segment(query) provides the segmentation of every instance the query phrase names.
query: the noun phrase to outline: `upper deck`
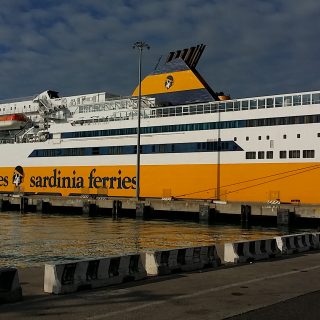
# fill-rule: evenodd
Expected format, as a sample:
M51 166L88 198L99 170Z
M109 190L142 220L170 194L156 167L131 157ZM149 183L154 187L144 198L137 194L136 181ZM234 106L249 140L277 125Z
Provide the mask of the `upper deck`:
M204 103L193 104L163 107L156 107L155 104L142 104L141 118L155 118L170 117L223 112L248 111L252 110L275 109L300 106L307 106L320 104L320 91L313 91L309 92L305 92L279 95L237 99ZM81 124L80 125L96 123L102 123L112 121L119 121L132 119L137 117L137 107L136 98L133 98L129 108L123 108L123 104L120 108L114 108L115 112L113 117L106 117L103 111L109 109L108 102L98 103L84 106L78 109L79 115L74 119L70 119L73 125ZM128 98L125 103L128 103Z

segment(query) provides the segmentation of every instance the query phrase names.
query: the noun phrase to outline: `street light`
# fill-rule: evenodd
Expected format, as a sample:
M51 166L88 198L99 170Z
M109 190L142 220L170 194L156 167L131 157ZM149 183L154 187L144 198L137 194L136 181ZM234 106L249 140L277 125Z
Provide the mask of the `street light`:
M143 48L150 49L150 46L146 43L142 41L134 42L133 49L138 49L139 51L139 81L138 102L138 116L137 137L137 154L136 175L136 197L137 201L139 201L140 195L140 144L141 114L141 76L142 54Z

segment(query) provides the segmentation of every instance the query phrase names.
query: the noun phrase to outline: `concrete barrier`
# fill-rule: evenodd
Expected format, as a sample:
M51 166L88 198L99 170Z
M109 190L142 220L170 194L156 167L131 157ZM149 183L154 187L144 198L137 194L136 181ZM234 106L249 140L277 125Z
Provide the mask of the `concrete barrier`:
M142 254L142 261L148 275L162 275L174 273L178 272L198 270L205 268L212 267L216 267L220 265L221 261L217 254L216 246L212 245L213 246L208 246L185 248L166 250L150 251Z
M315 248L316 249L320 249L320 232L316 232L318 233L312 233L312 238L311 242L312 244Z
M20 283L17 269L13 267L1 267L0 270L0 302L14 302L22 300L22 289Z
M276 239L263 239L261 240L254 240L246 241L231 243L225 243L217 246L218 253L223 263L239 263L255 261L260 260L267 259L279 256L282 252L278 249Z
M146 278L147 274L142 264L141 258L140 254L129 254L131 255L119 256L115 256L92 260L85 260L65 263L49 264L45 264L44 287L44 291L48 293L61 294L75 292L80 290L96 288L125 282L138 280Z
M317 238L316 234L309 233L305 233L303 234L297 234L275 237L278 246L281 251L282 254L291 254L303 252L319 248L319 238Z
M312 233L308 234L305 234L304 238L303 236L302 238L302 242L305 247L309 247L310 249L308 250L315 250L320 249L320 234L318 233Z

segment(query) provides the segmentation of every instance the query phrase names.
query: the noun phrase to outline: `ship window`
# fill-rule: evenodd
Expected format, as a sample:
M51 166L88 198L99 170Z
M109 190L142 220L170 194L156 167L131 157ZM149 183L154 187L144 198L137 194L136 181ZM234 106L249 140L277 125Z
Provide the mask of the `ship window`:
M270 136L268 134L266 137L266 140L269 140L270 138Z
M287 137L287 135L283 135L283 139L286 139Z
M251 101L250 99L250 109L256 109L257 107L257 100L256 99L252 99Z
M258 151L258 159L264 159L265 155L265 152L263 151Z
M196 114L196 107L194 106L190 106L190 114Z
M303 158L315 158L315 150L303 150Z
M58 93L54 91L49 91L51 90L47 91L50 99L59 98Z
M237 141L237 137L233 137L235 138L232 140Z
M289 153L289 158L300 158L300 150L290 150Z
M312 104L319 104L320 102L320 93L314 93L316 94L312 94Z
M279 157L281 158L279 159L283 159L287 157L287 152L285 151L280 151Z
M256 152L246 152L246 159L256 159Z
M287 96L285 97L284 98L284 106L292 106L292 96Z
M240 101L235 101L234 104L234 111L236 111L240 110Z
M276 97L275 100L275 107L282 107L283 105L283 97Z
M258 140L261 140L261 136L258 136Z
M242 108L240 109L244 110L248 110L248 101L246 100L244 101L242 101Z
M183 107L183 113L187 113L188 115L189 111L189 107L188 106L184 106L186 107Z
M211 111L211 109L210 104L205 104L204 107L204 113L210 113Z
M258 108L260 109L265 108L265 99L259 99L258 102Z
M301 95L297 95L293 96L293 104L294 106L301 105Z
M176 110L176 115L181 115L182 113L182 108L181 107L177 107Z
M202 114L203 112L203 105L198 105L197 108L197 112L198 114Z
M273 159L273 151L267 151L266 154L266 158L269 159Z
M92 150L92 155L99 155L100 153L100 148L98 147L93 147Z
M320 133L317 133L317 137L320 137Z
M161 144L163 145L159 145L159 150L158 148L159 153L165 153L166 151L166 149L167 145L165 145Z
M210 105L211 111L212 113L216 113L217 111L217 105L218 107L217 103L212 104Z
M233 102L227 102L226 105L226 111L233 111Z
M226 104L224 103L219 103L219 111L221 112L225 112Z
M310 104L311 100L310 98L310 94L304 94L302 97L302 104L305 105Z
M249 137L247 135L246 140L247 141L249 141Z
M300 138L302 136L299 134L297 134L297 138Z
M274 98L267 98L266 100L267 104L267 108L273 108L274 104Z

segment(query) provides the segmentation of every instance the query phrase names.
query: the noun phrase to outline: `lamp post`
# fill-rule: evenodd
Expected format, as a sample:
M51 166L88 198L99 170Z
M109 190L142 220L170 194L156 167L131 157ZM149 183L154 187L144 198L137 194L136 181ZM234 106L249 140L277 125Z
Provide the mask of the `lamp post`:
M139 81L138 102L138 116L137 137L137 153L136 174L136 197L137 201L139 201L140 195L140 146L141 124L141 76L142 54L143 48L150 49L150 46L146 43L142 41L134 42L133 49L138 49L139 51Z

